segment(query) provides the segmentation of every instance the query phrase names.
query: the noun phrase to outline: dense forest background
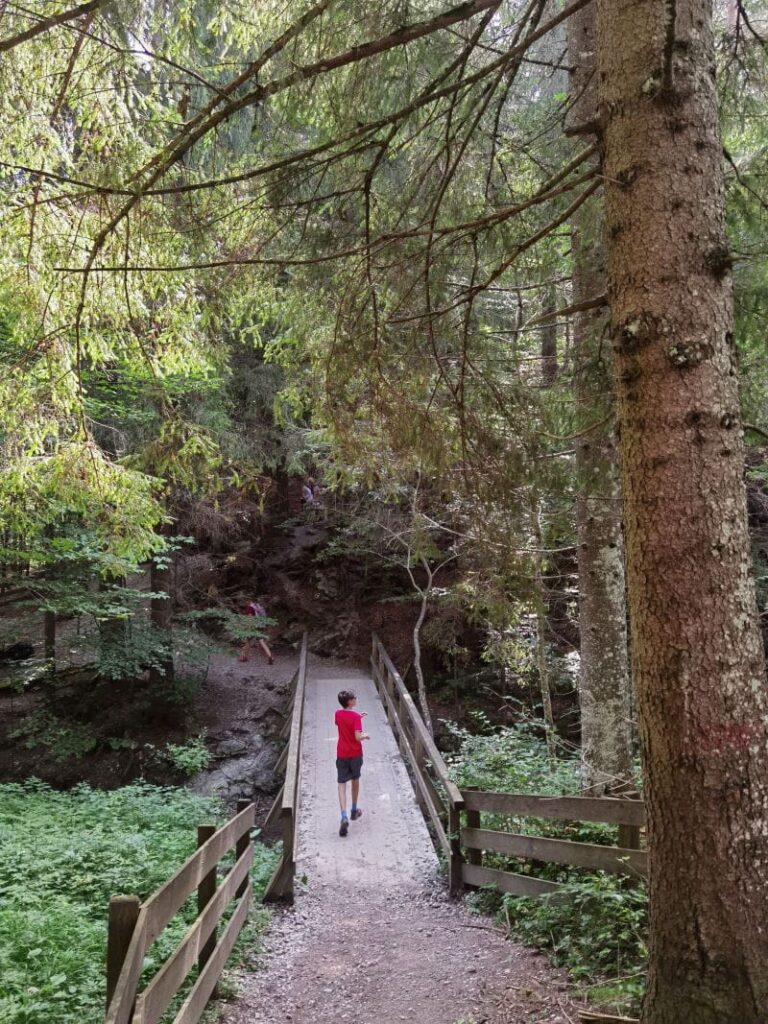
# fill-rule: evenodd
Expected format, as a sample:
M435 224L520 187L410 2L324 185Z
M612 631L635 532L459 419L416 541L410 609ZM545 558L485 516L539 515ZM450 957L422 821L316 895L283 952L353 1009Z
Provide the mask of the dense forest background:
M0 780L114 788L142 779L166 785L208 769L231 736L211 734L209 672L248 640L266 637L278 655L292 656L305 628L315 654L363 663L373 630L382 637L464 784L601 796L645 792L651 872L650 978L642 1018L648 1024L764 1022L768 998L760 909L765 906L767 797L764 652L768 643L768 509L766 96L768 7L762 2L504 0L272 3L132 0L20 5L0 2L0 675ZM646 894L631 884L580 881L597 908L591 942L575 953L574 919L514 904L518 931L549 950L626 1007L641 997L647 949ZM243 615L253 599L266 604L268 623ZM763 893L744 910L748 887ZM676 890L691 906L672 909Z

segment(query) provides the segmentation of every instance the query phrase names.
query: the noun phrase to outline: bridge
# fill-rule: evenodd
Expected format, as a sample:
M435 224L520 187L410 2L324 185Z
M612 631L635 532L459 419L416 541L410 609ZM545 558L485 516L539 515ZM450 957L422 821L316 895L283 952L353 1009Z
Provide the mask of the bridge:
M645 852L639 845L645 810L641 800L496 793L457 788L405 684L379 639L373 636L370 671L310 666L305 636L283 732L286 743L279 765L286 775L264 828L280 825L283 854L265 893L265 900L295 899L296 913L278 921L266 970L249 977L242 1002L224 1018L228 1024L266 1024L276 1020L388 1024L416 1018L423 1024L451 1024L477 1002L505 962L499 935L481 933L449 895L487 885L513 894L558 896L559 884L507 869L507 861L529 859L642 877L647 869ZM246 885L253 806L242 802L237 816L217 831L200 835L200 850L144 906L117 904L111 910L107 1024L157 1024L186 976L198 964L198 977L173 1024L193 1024L200 1019L247 913L251 887ZM337 692L352 688L358 695L358 709L367 711L365 755L361 792L362 816L341 839L335 777ZM178 948L142 993L138 993L140 966L147 947L196 886L200 916ZM528 835L515 831L522 817L604 822L617 826L617 846L594 845ZM235 845L237 861L218 884L216 862ZM220 936L216 926L233 900L235 909ZM572 1020L564 1010L562 1016L541 1016L546 1021ZM413 964L429 965L428 978ZM515 968L526 971L521 952Z

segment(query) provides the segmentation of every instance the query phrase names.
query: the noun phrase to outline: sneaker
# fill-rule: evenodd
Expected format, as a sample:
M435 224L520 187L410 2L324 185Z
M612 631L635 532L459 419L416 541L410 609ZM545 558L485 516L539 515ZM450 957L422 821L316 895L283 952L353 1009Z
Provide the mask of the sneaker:
M356 820L362 817L363 812L362 809L357 808L351 812L350 816L351 820Z
M348 833L349 823L347 818L342 818L340 823L339 834L342 837L346 837Z

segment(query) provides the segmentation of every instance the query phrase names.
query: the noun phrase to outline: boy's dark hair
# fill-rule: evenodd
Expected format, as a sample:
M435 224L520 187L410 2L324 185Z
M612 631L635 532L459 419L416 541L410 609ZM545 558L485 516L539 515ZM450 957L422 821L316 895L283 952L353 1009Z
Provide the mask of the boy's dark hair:
M356 692L349 690L343 690L338 693L338 700L342 708L346 709L349 701L356 698Z

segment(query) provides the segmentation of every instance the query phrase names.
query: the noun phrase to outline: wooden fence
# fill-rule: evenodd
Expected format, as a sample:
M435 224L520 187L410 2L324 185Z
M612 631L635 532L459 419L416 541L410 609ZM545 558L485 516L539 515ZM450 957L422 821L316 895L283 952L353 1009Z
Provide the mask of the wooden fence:
M411 769L415 781L417 798L423 813L431 824L438 845L445 855L448 865L450 890L455 893L462 888L462 857L459 847L460 813L464 805L462 794L450 778L447 767L432 738L403 681L378 637L373 635L371 663L373 679L383 702L386 714L404 759Z
M647 854L639 848L639 831L644 823L644 804L640 800L576 797L556 797L520 794L494 793L465 788L463 792L467 825L461 831L461 847L467 851L467 861L462 866L462 878L466 886L493 885L501 891L522 895L533 895L557 892L562 886L558 883L483 865L484 852L497 852L516 859L526 859L641 877L647 875ZM535 836L481 827L481 812L510 817L533 817L538 819L600 822L619 826L619 841L628 845L609 846Z
M640 831L645 821L644 803L638 799L563 797L488 792L470 788L460 791L450 778L448 770L412 698L380 640L374 634L371 660L373 676L402 754L413 774L418 801L448 862L450 890L455 893L464 888L491 885L502 891L520 895L538 895L558 892L562 884L484 864L484 853L500 853L510 860L532 860L640 877L647 875L647 855L640 847ZM508 818L532 817L541 819L597 822L618 825L617 847L527 835L505 829L481 827L481 813Z
M213 994L225 962L246 919L252 894L249 873L253 856L250 831L254 824L255 810L253 803L240 801L237 815L219 829L210 824L198 827L198 849L176 873L142 905L136 896L116 896L110 900L107 957L107 1001L106 1024L157 1024L195 964L199 967L197 979L174 1019L174 1024L197 1024ZM195 889L197 893L198 916L168 959L142 992L138 992L145 954ZM218 885L217 870L222 857L234 847L236 860ZM226 909L235 900L234 910L218 938L217 927Z
M267 886L264 896L265 901L288 897L292 897L295 871L295 856L300 799L300 772L303 735L308 643L306 632L303 637L298 668L293 680L293 699L281 735L288 737L288 742L276 766L278 771L285 767L284 782L272 806L264 825L265 832L279 820L282 834L282 852L280 861Z

